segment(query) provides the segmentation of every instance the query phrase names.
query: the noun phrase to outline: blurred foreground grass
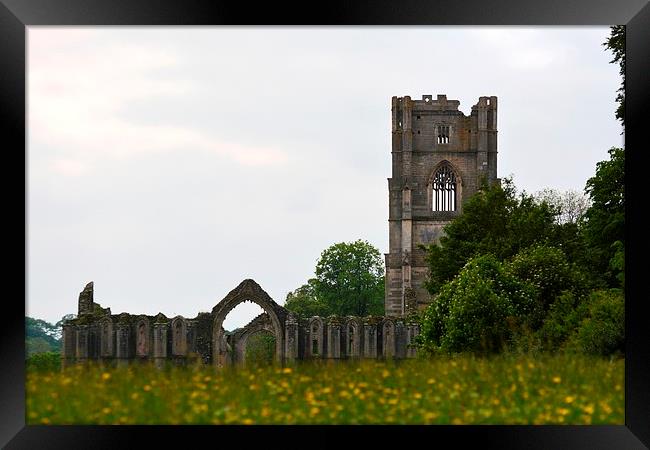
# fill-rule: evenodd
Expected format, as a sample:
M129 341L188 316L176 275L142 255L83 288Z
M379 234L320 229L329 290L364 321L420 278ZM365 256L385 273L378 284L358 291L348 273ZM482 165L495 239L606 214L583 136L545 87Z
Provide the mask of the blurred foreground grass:
M307 362L283 368L276 366L219 370L209 367L175 367L159 370L149 365L135 365L128 368L73 367L60 372L28 372L26 390L27 424L624 424L624 359L611 360L573 355L548 355L539 357L507 355L483 358L464 355L425 360L419 359L402 361L396 364L378 361L342 362Z

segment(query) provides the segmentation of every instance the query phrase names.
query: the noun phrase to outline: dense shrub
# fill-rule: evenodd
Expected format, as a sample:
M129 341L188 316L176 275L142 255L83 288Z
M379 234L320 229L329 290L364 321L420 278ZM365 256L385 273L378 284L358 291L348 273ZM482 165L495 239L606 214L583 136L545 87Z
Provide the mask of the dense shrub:
M572 292L567 290L561 293L551 305L547 314L541 327L535 334L542 350L551 351L555 351L561 349L570 337L576 330L581 322L588 314L587 303L584 297L577 296Z
M539 329L553 304L563 291L571 291L573 298L573 305L577 305L576 300L586 295L588 291L588 283L585 275L573 265L569 263L563 251L554 247L542 245L537 245L524 250L519 253L507 264L507 268L515 277L530 284L536 288L536 294L533 313L530 318L529 327L534 330Z
M572 339L574 346L584 353L602 355L610 355L624 352L625 330L625 303L622 291L615 289L603 291L592 292L591 300L588 309L588 317L584 318Z
M26 362L26 366L28 371L56 371L60 370L61 366L61 357L60 353L54 352L45 352L41 353L37 353L29 356Z
M513 332L527 320L533 310L535 290L530 284L521 281L505 270L502 264L492 255L481 255L470 260L453 280L443 286L432 304L424 311L420 336L418 341L421 348L430 351L441 350L455 352L463 351L492 352L501 350L509 341Z

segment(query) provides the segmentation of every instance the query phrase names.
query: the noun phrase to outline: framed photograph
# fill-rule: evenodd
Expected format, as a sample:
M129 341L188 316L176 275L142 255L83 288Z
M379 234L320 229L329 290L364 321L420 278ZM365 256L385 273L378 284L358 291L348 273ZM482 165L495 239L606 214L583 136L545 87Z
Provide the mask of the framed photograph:
M453 3L332 3L302 10L267 4L256 8L216 2L144 2L3 0L0 9L1 107L8 153L6 192L11 192L11 216L25 217L11 242L23 240L23 301L11 301L0 346L4 362L0 395L0 444L9 448L111 448L137 441L160 444L249 439L248 424L258 439L311 439L316 432L332 443L353 437L379 443L390 437L428 443L478 444L492 448L645 448L650 445L650 339L640 298L640 159L650 68L650 6L640 0L611 4L576 1L561 4ZM603 280L583 282L580 273L559 274L570 252L584 252L585 267L600 267L597 238L585 238L592 251L573 248L572 227L592 204L583 193L585 181L608 170L600 161L619 156L624 150L624 214L619 217L626 241L609 242ZM438 359L436 369L424 368L420 354L547 351L539 337L574 348L614 345L617 357L573 361L569 351L529 394L541 398L570 377L571 366L582 376L590 371L598 392L580 386L580 399L567 390L555 395L552 409L504 411L509 398L529 399L521 386L540 374L533 359L495 362L512 366L501 381L473 358ZM32 365L78 367L90 361L102 369L75 376L93 378L93 389L139 386L101 408L82 395L67 396L66 414L50 415L71 375L27 375L26 358ZM624 311L625 334L605 342L608 324L575 332L595 314L610 315ZM471 252L452 243L499 230L495 220L517 238L491 247L483 241ZM391 360L374 375L397 381L368 388L358 374L368 370L344 360ZM462 373L484 370L496 393L472 404L474 384L462 381ZM49 336L55 336L59 360L34 362L31 355L47 351ZM192 379L173 378L178 394L166 387L179 365L195 367ZM242 366L247 380L208 375L206 369L229 374L227 366ZM254 400L260 385L275 392L276 405ZM546 264L544 274L563 288L533 279L534 264ZM442 414L424 408L419 386L437 401ZM368 265L356 282L345 258ZM584 294L591 299L582 310L560 311ZM155 362L154 372L119 372L120 366L141 367ZM226 395L247 396L235 412ZM429 248L445 235L447 255ZM45 330L39 339L25 340L31 326ZM448 226L474 214L478 224ZM9 280L20 279L18 264L11 264ZM170 418L142 419L156 409ZM500 212L495 187L509 204ZM225 398L208 406L209 390ZM561 327L574 320L572 341ZM314 369L302 369L303 360L318 360ZM298 385L317 380L319 392ZM618 24L618 41L605 44ZM291 403L306 397L304 412ZM113 286L97 283L95 278L116 280ZM320 386L341 376L335 388ZM544 219L562 227L544 229ZM519 219L504 217L518 207ZM546 232L546 248L536 242Z

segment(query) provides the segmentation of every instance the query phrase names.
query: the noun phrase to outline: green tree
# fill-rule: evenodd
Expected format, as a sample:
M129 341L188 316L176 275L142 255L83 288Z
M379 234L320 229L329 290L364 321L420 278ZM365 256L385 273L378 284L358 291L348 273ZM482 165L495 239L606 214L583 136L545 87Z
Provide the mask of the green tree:
M453 280L443 285L435 299L424 311L418 341L421 348L430 351L440 351L459 352L463 351L484 352L492 352L499 351L508 344L515 331L524 326L533 312L536 293L533 286L517 278L502 265L493 254L476 256L468 262Z
M592 204L585 214L585 222L583 228L584 239L588 249L588 261L593 272L600 275L604 282L614 287L624 282L624 268L623 264L624 258L625 199L624 178L625 154L623 148L611 148L609 151L610 159L597 163L595 175L587 181L585 191L590 196Z
M571 343L581 351L590 354L605 355L620 354L624 353L625 341L625 302L623 293L619 290L611 289L610 290L598 291L593 292L588 307L588 316L582 320L576 332L572 337Z
M59 323L55 325L41 319L36 319L25 316L25 330L27 354L46 352L56 352L60 351L61 344L60 340L61 336L61 327Z
M364 316L374 314L384 314L384 266L380 251L366 241L358 240L350 243L343 242L335 244L323 251L317 263L315 272L316 278L313 283L315 296L323 302L332 314Z
M607 49L612 51L614 55L614 59L610 62L619 64L620 68L619 72L622 78L621 86L619 87L616 99L618 106L615 114L617 119L621 121L622 125L625 126L625 25L617 25L611 27L611 32L609 37L603 44Z
M328 316L335 313L329 308L328 304L318 298L316 292L315 279L311 279L306 283L293 291L288 293L284 307L302 317L323 316Z
M543 245L536 245L523 250L514 257L506 266L508 271L521 280L529 283L537 289L536 302L540 307L545 313L563 291L570 291L580 298L588 294L588 283L585 276L576 266L569 263L565 255L559 248Z
M436 294L443 284L452 279L473 256L491 253L500 261L510 258L521 250L537 243L553 243L561 247L564 243L555 241L566 237L557 233L556 217L559 212L557 208L524 193L517 195L515 187L511 179L504 179L501 185L495 184L489 187L485 183L480 191L469 199L463 206L463 213L444 228L445 235L441 237L440 242L426 247L426 259L429 269L429 277L425 284L430 293Z
M555 223L562 224L578 223L583 216L590 205L590 199L584 194L575 190L571 190L562 191L550 188L546 188L535 194L535 198L540 202L544 201L558 210Z

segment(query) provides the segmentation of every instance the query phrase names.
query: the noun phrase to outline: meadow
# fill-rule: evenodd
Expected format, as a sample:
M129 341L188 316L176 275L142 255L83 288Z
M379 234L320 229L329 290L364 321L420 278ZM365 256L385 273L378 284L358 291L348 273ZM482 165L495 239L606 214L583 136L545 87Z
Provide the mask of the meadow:
M26 419L28 424L624 424L624 360L571 355L526 356L505 354L486 358L465 355L401 361L397 363L378 361L342 362L312 362L283 367L276 366L248 367L219 370L206 366L155 368L149 365L134 365L127 368L111 368L79 365L60 371L28 371L26 383Z

